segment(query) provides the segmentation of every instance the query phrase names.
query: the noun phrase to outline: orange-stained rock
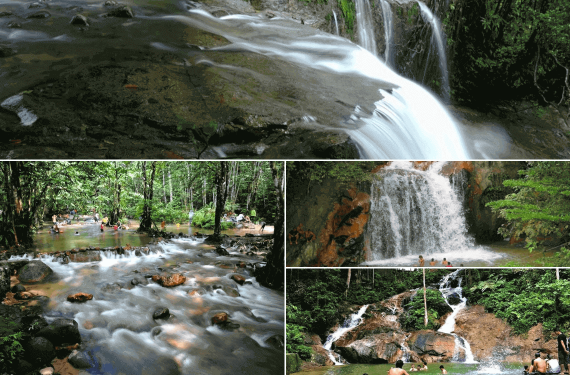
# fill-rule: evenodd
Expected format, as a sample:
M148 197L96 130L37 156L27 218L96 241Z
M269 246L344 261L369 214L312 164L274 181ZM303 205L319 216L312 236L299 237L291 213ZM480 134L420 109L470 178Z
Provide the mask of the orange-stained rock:
M474 166L472 162L470 161L452 161L454 162L449 162L445 164L441 171L442 176L443 175L448 176L459 173L461 170L465 170L470 173L474 171Z
M246 280L244 276L238 274L234 274L229 277L237 283L241 285L243 285L245 281Z
M224 312L221 313L218 313L216 314L211 318L212 324L220 324L228 321L228 314Z
M435 162L433 161L414 161L412 162L414 169L425 171Z
M335 203L333 210L328 216L325 226L319 235L319 241L321 245L317 252L317 266L326 266L333 267L342 265L346 259L342 256L343 246L344 242L360 237L364 232L364 228L369 219L370 201L369 193L359 192L354 188L350 188L347 193L353 199L343 198L341 204ZM343 236L343 243L339 243L334 239Z
M378 172L382 169L389 165L389 163L385 163L387 164L382 164L377 166L373 168L371 172L372 174L376 174Z
M93 295L92 294L84 293L80 292L82 293L77 293L72 295L68 295L67 297L67 301L72 302L85 302L93 299Z
M188 295L193 296L200 296L200 294L198 290L197 289L193 289L194 290L190 290L188 293Z
M240 261L239 266L240 268L244 268L246 267L246 263L242 261Z
M172 287L177 286L182 284L186 281L186 277L184 275L180 274L175 274L171 276L162 276L154 275L152 276L152 280L156 282L165 287Z
M94 327L92 322L88 321L86 321L83 323L83 327L88 330L92 329Z

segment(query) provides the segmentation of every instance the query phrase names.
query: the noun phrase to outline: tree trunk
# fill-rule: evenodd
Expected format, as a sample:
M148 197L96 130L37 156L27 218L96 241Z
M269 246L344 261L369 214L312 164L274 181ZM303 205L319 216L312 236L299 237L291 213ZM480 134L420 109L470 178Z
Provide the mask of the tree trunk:
M425 311L424 318L424 326L427 327L428 323L428 319L427 302L426 293L425 274L425 267L422 268L423 272L423 285L424 303L424 307Z
M350 286L351 273L351 269L349 267L348 271L347 282L346 281L347 287L345 293L345 298L347 298L348 291Z
M147 162L143 160L142 165L143 189L143 199L144 197L143 210L140 226L138 230L140 232L150 231L152 226L152 217L151 219L152 212L153 184L155 176L156 166L156 161L151 162L151 175L147 177Z
M215 181L216 185L216 200L215 219L214 236L219 237L221 233L221 219L224 209L228 191L228 162L221 161L218 169L216 173Z

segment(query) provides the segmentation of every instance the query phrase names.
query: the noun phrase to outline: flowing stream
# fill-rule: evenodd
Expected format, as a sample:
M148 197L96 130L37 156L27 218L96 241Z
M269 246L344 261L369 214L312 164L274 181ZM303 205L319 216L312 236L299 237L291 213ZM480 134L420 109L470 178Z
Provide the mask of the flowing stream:
M18 28L8 27L9 16L0 25L0 34L18 54L4 60L0 70L0 103L14 103L9 106L25 109L24 101L16 101L22 91L32 89L41 83L60 80L70 67L80 66L85 61L110 61L115 50L152 51L166 51L176 57L176 65L197 67L215 75L222 86L230 80L232 89L243 84L236 77L247 77L253 81L272 81L276 76L286 83L286 87L276 87L275 92L259 93L254 89L235 100L248 101L251 113L263 112L255 107L263 104L263 95L274 95L281 105L275 105L275 113L262 115L290 123L319 132L343 132L349 135L356 145L362 158L381 159L459 160L513 156L511 148L516 146L504 129L490 124L462 124L454 119L440 100L419 84L403 77L390 68L395 52L390 4L385 0L381 2L387 39L383 59L377 56L369 0L357 0L357 26L361 47L344 38L326 33L292 19L288 14L275 11L275 16L270 18L263 13L239 14L243 5L242 0L226 0L215 5L175 0L147 0L130 2L136 17L120 23L116 18L100 16L107 10L101 1L56 0L49 3L50 18L46 20L27 20ZM432 25L434 43L438 51L443 83L447 85L447 73L441 27L437 18L420 2L423 17ZM210 48L183 42L185 33L193 33L192 27L226 38L231 44ZM12 12L17 19L25 19L32 10L28 10L28 2L17 0L0 4L0 12ZM82 28L69 25L75 6L90 14L91 26L83 32ZM268 71L250 62L248 56L251 52L262 55L272 62ZM261 156L269 145L259 144L255 148ZM231 14L217 18L211 14L223 14L225 5ZM298 99L303 99L291 109L289 98Z
M229 256L218 256L212 247L192 238L181 238L149 246L149 251L126 250L122 253L102 251L73 254L69 263L65 264L51 254L42 254L40 259L54 270L55 280L29 287L38 290L51 298L44 309L47 321L62 317L75 319L78 323L83 342L81 347L91 359L92 367L86 371L91 374L274 374L285 371L282 345L284 326L284 294L261 286L252 275L252 269L235 267L240 261L259 262L233 248L228 248ZM184 284L170 289L148 280L149 275L164 273L182 273L187 278ZM212 315L225 311L233 323L239 324L239 329L225 330L211 324ZM67 295L79 292L94 294L93 300L82 303L71 303L66 300ZM152 313L158 308L168 308L172 317L166 320L155 320ZM244 285L239 285L230 278L235 270L246 278Z
M415 169L412 162L395 161L379 172L372 184L370 216L367 232L369 238L371 258L365 265L407 265L417 261L419 255L423 255L428 264L431 257L437 257L440 262L444 256L456 267L463 261L484 259L488 261L500 258L501 255L488 251L485 247L475 245L473 239L468 235L461 198L449 177L439 174L445 162L435 162L425 171Z
M334 362L335 365L341 365L346 364L346 361L338 354L331 350L332 344L343 336L347 332L353 329L359 325L363 320L362 316L366 311L369 305L365 305L360 308L358 312L353 314L348 318L345 321L337 330L327 337L324 347L327 351L330 359Z
M464 338L459 336L453 332L455 328L455 320L458 313L465 308L467 302L466 298L462 296L462 288L461 286L462 278L457 275L463 270L457 270L444 277L440 285L439 290L446 302L451 308L454 311L447 317L445 322L438 331L439 332L451 334L455 337L455 352L452 361L456 362L477 363L474 358L469 342ZM459 301L457 304L450 304L450 296ZM452 282L457 282L457 286L452 288ZM461 350L464 354L464 361L461 355Z

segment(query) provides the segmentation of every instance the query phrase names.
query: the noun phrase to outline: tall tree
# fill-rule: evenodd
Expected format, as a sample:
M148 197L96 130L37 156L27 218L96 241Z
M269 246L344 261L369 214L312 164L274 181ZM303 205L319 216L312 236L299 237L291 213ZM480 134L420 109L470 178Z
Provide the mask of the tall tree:
M228 163L229 162L221 161L217 170L215 179L216 189L216 204L215 217L214 236L220 237L221 232L221 219L224 209L228 191L228 178L229 174Z
M156 167L156 161L151 162L150 169L151 169L150 176L147 173L147 161L143 161L142 164L143 192L143 197L144 201L143 205L143 209L140 226L138 231L149 231L152 226L152 211L153 187L155 177Z

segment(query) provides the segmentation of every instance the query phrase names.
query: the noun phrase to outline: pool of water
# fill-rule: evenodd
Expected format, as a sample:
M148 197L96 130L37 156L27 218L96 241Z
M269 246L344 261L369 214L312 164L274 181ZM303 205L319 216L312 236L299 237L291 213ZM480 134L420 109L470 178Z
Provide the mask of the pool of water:
M434 363L428 364L428 370L419 372L417 374L441 374L438 366L443 365L449 374L470 374L468 375L489 374L520 375L523 369L523 364L519 363L504 363L492 361L474 364L452 363ZM365 373L370 374L384 374L395 365L391 364L372 365L362 364L351 364L340 366L325 366L314 369L299 372L298 374L309 375L361 375ZM405 363L403 369L409 372L411 365L410 363Z
M112 227L105 227L102 233L100 229L100 223L87 223L82 221L62 226L60 233L50 233L51 223L44 223L44 228L38 231L35 237L35 248L41 252L66 251L74 248L89 247L89 246L96 247L124 246L128 244L132 246L144 246L150 242L151 238L144 234L137 234L138 222L132 221L128 223L128 229L123 229L115 231ZM186 223L178 226L174 224L166 225L165 230L169 232L191 235L197 232L204 234L212 234L214 230L208 229L204 229L190 226ZM260 234L260 225L252 225L248 228L223 230L222 233L231 236L243 236L247 233ZM263 232L265 234L273 234L273 227L266 226Z

